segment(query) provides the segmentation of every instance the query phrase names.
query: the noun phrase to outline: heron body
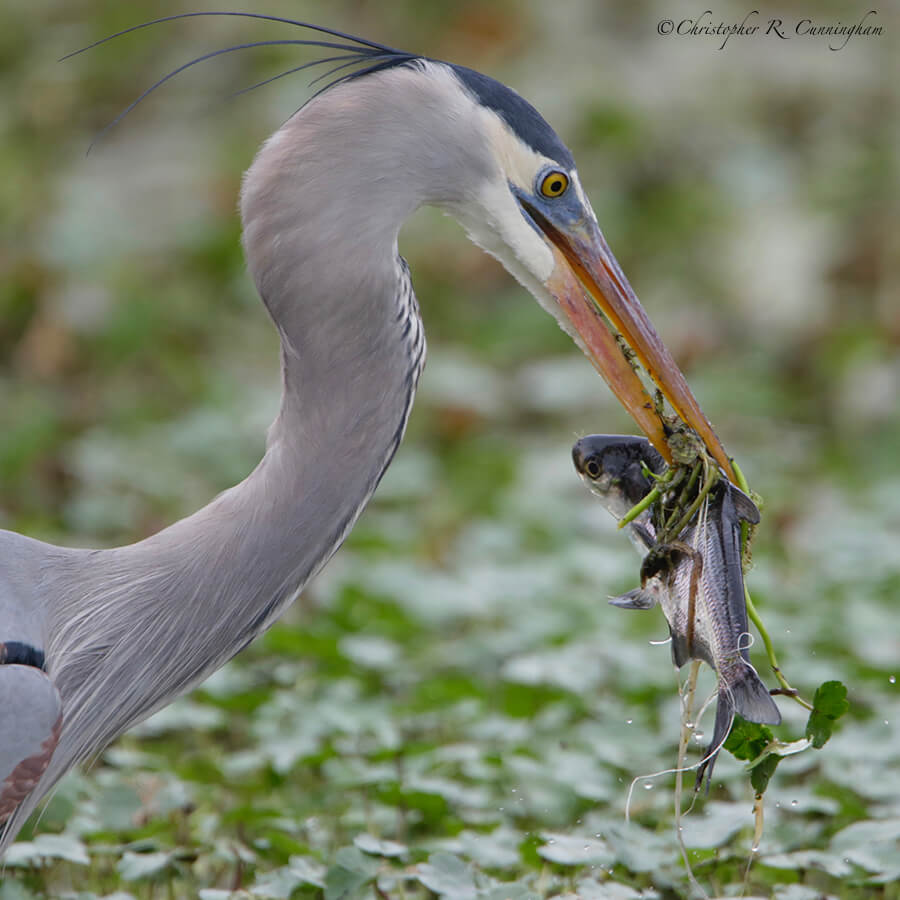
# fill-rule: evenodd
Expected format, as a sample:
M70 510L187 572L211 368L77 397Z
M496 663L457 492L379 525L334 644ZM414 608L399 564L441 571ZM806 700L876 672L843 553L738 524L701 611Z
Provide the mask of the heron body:
M240 205L247 267L281 338L283 393L279 414L269 430L265 456L247 478L192 515L137 543L104 551L61 548L0 531L0 647L0 722L0 853L8 846L37 804L72 766L98 752L120 734L205 678L268 627L340 546L377 486L402 438L425 357L425 339L410 276L396 245L401 224L421 205L434 205L457 217L474 241L496 256L582 346L612 384L639 398L632 367L621 355L603 356L611 337L575 263L596 274L601 299L617 292L634 297L601 237L568 150L545 121L519 95L480 74L447 64L398 54L373 70L335 85L312 99L264 144L244 179ZM652 362L652 375L668 383L681 377Z

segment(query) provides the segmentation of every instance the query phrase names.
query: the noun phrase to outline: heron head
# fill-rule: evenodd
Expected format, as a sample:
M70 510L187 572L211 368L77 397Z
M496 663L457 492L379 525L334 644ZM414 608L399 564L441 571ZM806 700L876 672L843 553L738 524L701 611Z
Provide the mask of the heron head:
M395 239L401 224L421 205L438 205L462 223L475 243L499 259L576 341L659 452L671 462L665 425L635 368L639 362L685 424L694 429L731 478L730 461L680 371L654 329L605 240L581 184L572 153L534 107L514 91L491 78L461 66L404 54L388 55L383 61L324 90L267 142L245 180L243 209L246 244L261 227L277 237L288 227L297 227L295 192L301 184L304 203L331 216L335 227L305 233L297 246L336 247L331 234L340 233L343 248L351 238L359 247ZM352 234L343 229L346 221L354 222ZM279 221L273 217L273 206L281 209ZM280 187L272 189L273 172Z
M585 352L631 415L666 459L670 457L661 420L634 367L638 361L684 422L694 429L729 475L733 475L728 457L668 350L660 339L605 240L581 184L573 156L551 126L520 95L491 78L460 66L450 66L458 81L474 100L478 128L462 140L483 141L491 162L471 201L450 210L466 227L473 240L496 257L534 295Z

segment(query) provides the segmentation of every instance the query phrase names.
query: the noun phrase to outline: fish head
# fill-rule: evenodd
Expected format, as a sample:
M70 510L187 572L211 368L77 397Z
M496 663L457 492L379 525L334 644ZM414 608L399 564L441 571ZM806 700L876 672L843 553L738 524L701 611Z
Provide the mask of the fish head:
M595 434L581 438L574 445L572 451L574 465L577 472L613 515L619 518L646 495L652 488L651 480L646 473L646 469L658 475L665 470L665 461L645 437Z

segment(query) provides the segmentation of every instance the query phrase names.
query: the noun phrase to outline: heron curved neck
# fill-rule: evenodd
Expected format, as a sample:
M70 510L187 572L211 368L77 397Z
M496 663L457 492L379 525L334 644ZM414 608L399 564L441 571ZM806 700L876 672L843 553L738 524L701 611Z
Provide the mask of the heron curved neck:
M155 558L167 558L184 574L204 572L195 584L189 576L179 578L197 601L218 609L231 655L267 626L337 549L372 494L402 438L423 360L424 342L407 270L397 251L397 233L410 210L407 204L383 212L378 228L360 227L376 197L359 193L324 202L305 186L319 184L325 174L344 184L364 167L363 148L339 161L321 150L335 136L318 134L321 124L300 114L274 135L263 147L245 177L241 206L247 262L262 298L280 334L283 390L280 411L268 434L266 455L249 477L198 512L141 544Z
M77 579L54 587L61 597L54 610L48 664L66 698L71 722L85 713L104 685L124 676L123 664L140 645L143 674L131 672L132 691L97 727L106 741L210 673L267 627L340 545L380 480L402 437L423 358L422 332L406 268L397 254L396 238L410 202L383 212L375 228L365 203L378 199L361 193L324 202L312 187L329 171L339 184L364 167L362 146L338 160L327 148L317 120L300 114L265 144L246 176L241 200L247 263L282 339L283 394L280 412L269 431L265 456L250 476L197 512L135 545L77 556ZM102 651L85 653L97 633L105 636Z
M46 566L41 592L48 614L47 666L64 699L66 726L45 778L49 784L71 765L204 678L266 628L337 549L374 490L402 436L423 357L424 339L406 268L397 254L397 235L404 220L422 204L462 205L486 176L485 140L460 141L459 122L478 120L464 90L446 91L451 74L436 67L426 79L412 70L387 70L332 89L306 106L265 143L245 177L241 205L245 252L250 272L282 339L282 409L269 431L265 458L243 482L221 494L203 509L135 545L104 551L60 551L56 563ZM407 127L413 99L415 134Z
M458 86L450 107L446 101L449 72L437 69L427 79L399 69L375 73L333 88L299 112L264 145L245 178L241 207L247 263L282 340L283 395L280 412L269 432L265 457L248 477L197 512L139 543L111 550L75 551L35 544L33 565L41 573L34 591L45 624L47 669L63 699L65 728L41 784L51 785L72 765L207 676L267 626L338 547L378 483L402 436L423 357L424 341L406 269L396 252L401 223L422 203L460 204L486 172L481 141L459 141L459 121L473 121L473 102ZM415 134L408 129L410 99L417 102Z

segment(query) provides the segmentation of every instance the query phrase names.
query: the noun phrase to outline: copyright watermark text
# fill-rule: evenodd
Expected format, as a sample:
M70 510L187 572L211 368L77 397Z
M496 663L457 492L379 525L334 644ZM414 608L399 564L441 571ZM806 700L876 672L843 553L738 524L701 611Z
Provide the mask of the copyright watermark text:
M837 19L829 21L809 18L791 19L779 17L763 18L758 10L749 11L740 22L725 22L718 19L708 8L697 16L675 20L667 18L661 19L656 26L658 34L665 36L672 35L687 37L711 37L720 38L718 49L724 49L730 38L761 37L783 41L802 38L823 40L827 45L829 50L836 51L844 49L852 38L882 36L883 28L877 21L877 10L870 10L861 15L855 22L844 22Z

